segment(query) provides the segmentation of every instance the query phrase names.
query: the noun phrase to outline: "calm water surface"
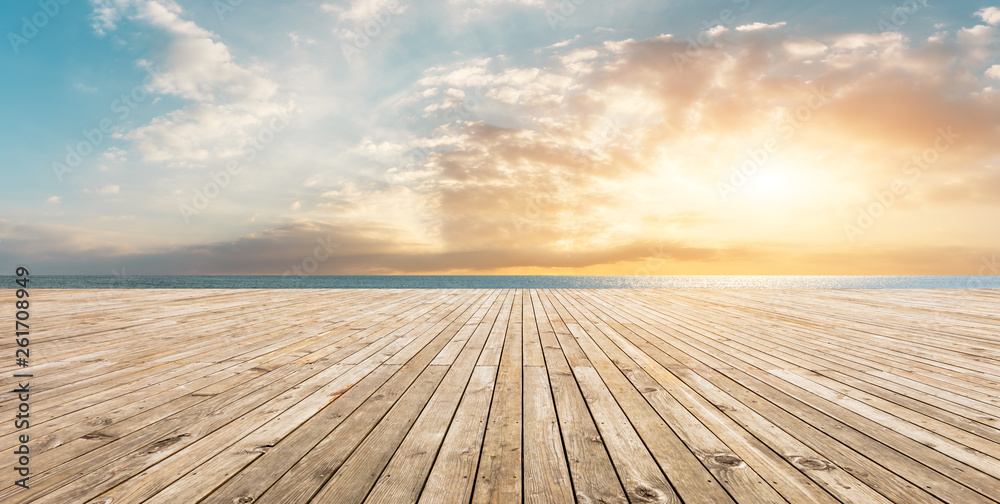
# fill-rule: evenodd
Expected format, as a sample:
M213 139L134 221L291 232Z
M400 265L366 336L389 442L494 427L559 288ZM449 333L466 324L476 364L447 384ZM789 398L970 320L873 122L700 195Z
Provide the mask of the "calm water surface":
M962 289L973 288L1000 289L1000 276L724 276L439 276L227 276L163 276L129 275L85 276L35 275L30 278L30 288L88 289L210 288L249 289L271 288L275 289L314 288L533 288L647 288L671 289L694 288L753 289L807 288L812 289ZM4 276L4 288L14 288L14 277Z

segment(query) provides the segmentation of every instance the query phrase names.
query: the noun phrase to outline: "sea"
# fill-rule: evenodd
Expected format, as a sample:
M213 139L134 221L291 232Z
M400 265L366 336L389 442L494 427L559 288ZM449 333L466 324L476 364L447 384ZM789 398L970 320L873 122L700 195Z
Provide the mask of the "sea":
M194 275L172 276L123 274L100 276L76 275L32 275L28 288L45 289L339 289L517 289L523 288L626 289L1000 289L1000 276L992 275L958 276L800 276L766 275L636 276L536 276L452 275L436 276L414 275L346 275L342 276L280 275ZM13 276L2 276L4 288L18 289Z

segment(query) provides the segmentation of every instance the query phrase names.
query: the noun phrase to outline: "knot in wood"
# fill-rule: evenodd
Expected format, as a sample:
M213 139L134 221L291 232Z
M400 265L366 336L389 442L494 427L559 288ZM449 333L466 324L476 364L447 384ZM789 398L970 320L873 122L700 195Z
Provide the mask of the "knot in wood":
M99 432L93 432L82 436L82 439L93 440L99 440L110 439L114 437L114 436L107 434Z
M731 469L742 467L744 465L744 461L736 455L727 453L715 453L713 454L708 454L704 459L706 463L709 467Z
M143 453L151 454L170 446L178 442L182 439L186 437L190 437L190 434L185 433L179 435L156 442L150 445Z
M634 493L639 500L639 502L650 503L658 503L665 502L665 495L661 491L644 484L639 484L636 488Z
M793 464L802 469L823 471L821 470L827 470L831 468L831 464L829 462L822 459L812 457L792 456L791 460Z

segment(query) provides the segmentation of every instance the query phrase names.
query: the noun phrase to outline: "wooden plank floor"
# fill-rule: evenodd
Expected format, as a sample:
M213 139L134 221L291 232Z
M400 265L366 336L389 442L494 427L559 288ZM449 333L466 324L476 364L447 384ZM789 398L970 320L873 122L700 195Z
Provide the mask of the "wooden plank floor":
M1000 291L985 290L32 290L30 490L14 487L16 395L0 395L0 502L46 504L89 503L549 503L1000 503ZM0 340L0 370L10 391L16 382L13 337ZM13 307L12 291L3 292L0 302Z

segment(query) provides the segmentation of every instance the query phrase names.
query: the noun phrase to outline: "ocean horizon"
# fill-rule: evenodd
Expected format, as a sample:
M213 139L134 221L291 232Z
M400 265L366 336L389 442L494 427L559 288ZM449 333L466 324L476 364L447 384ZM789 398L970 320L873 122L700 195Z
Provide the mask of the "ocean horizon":
M814 275L678 275L674 276L492 275L187 275L124 275L32 275L30 288L41 289L336 289L513 289L529 288L550 289L1000 289L1000 275L947 276L923 276L863 275L854 276ZM4 276L7 285L14 285L14 276Z

